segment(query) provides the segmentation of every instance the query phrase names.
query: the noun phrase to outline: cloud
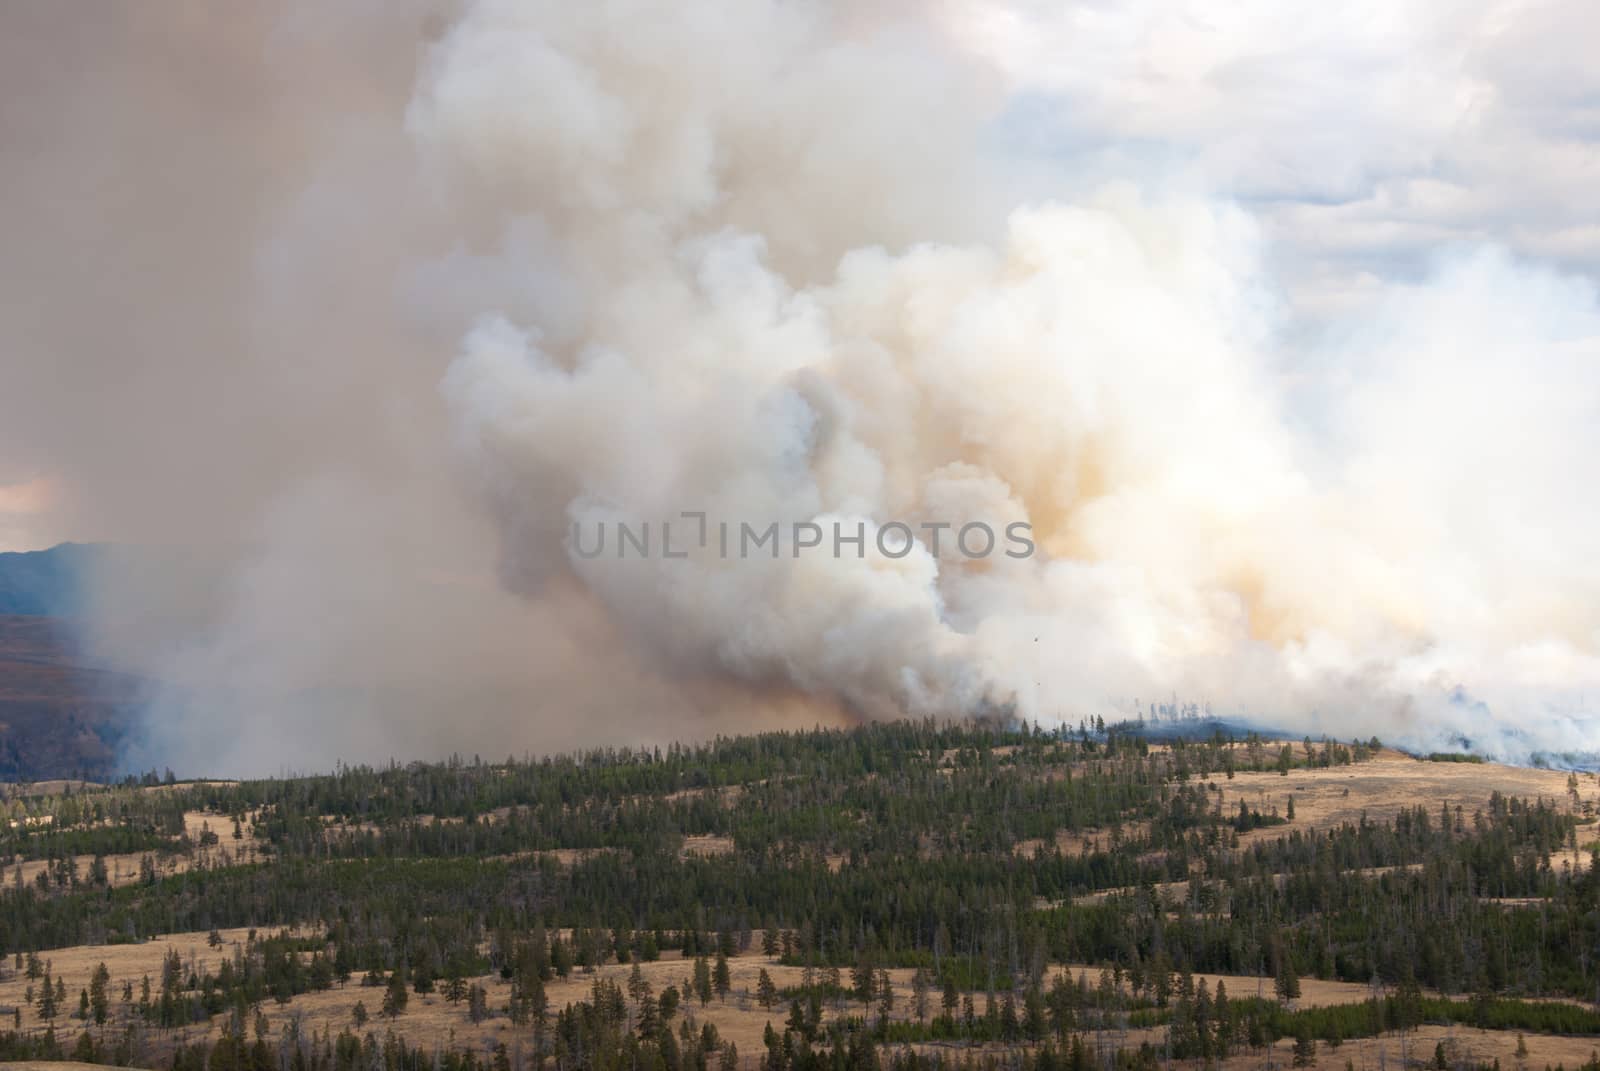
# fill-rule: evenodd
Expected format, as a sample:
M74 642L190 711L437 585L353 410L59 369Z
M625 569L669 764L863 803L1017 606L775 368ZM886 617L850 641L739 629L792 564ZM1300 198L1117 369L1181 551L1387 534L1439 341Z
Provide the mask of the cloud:
M1583 195L1600 177L1600 86L1583 44L1600 31L1600 15L1579 0L1507 0L1483 5L1441 0L1402 5L1234 4L1086 3L964 2L952 16L971 45L1004 72L1021 101L1018 139L1049 158L1053 174L1066 182L1096 182L1128 171L1250 203L1281 250L1286 283L1308 312L1368 291L1353 282L1364 272L1416 276L1440 246L1491 243L1592 277L1600 263Z

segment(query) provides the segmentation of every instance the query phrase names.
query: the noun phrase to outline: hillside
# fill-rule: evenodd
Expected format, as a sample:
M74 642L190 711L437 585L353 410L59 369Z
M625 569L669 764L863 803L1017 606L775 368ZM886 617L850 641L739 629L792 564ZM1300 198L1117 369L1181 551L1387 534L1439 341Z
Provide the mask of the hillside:
M63 544L42 552L0 553L0 781L26 781L49 778L102 778L113 772L117 745L134 721L144 684L135 677L108 671L84 657L76 638L75 616L83 609L82 593L87 572L107 562L108 548L99 545Z
M0 616L0 780L30 780L68 777L103 778L113 771L117 743L134 721L142 685L137 678L100 669L85 661L75 646L71 622L58 618L34 616Z
M1156 746L1138 737L914 724L718 740L715 744L510 761L346 768L313 778L94 788L9 802L11 876L0 896L0 1002L16 1009L0 1037L0 1057L191 1067L417 1068L810 1069L950 1066L1194 1068L1309 1062L1478 1068L1585 1064L1599 1036L1600 932L1595 778L1488 764L1420 761L1369 742L1213 740Z
M65 543L43 551L0 553L0 616L13 615L71 617L82 611L81 590L85 573L103 552L102 548L92 545Z

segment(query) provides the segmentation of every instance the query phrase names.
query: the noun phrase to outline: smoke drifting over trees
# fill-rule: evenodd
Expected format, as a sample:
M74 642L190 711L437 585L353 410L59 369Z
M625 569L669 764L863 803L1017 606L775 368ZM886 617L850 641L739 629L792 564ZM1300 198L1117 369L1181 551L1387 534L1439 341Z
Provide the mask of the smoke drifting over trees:
M492 753L909 713L957 716L998 706L1049 724L1175 693L1275 725L1421 744L1460 733L1498 755L1600 749L1589 713L1600 675L1600 572L1595 557L1600 318L1591 286L1489 250L1462 250L1374 300L1357 326L1301 331L1259 218L1219 189L1179 189L1134 165L1088 191L1012 160L998 131L1016 121L1007 81L955 19L903 4L484 3L204 6L85 12L56 4L8 11L0 38L1 222L14 239L0 257L0 483L47 477L75 533L153 548L165 567L110 571L97 593L95 640L106 657L155 681L145 751L176 767L225 773L462 749ZM578 558L566 542L573 523L674 519L684 510L734 522L1030 522L1040 552L1025 560L875 553L753 559Z

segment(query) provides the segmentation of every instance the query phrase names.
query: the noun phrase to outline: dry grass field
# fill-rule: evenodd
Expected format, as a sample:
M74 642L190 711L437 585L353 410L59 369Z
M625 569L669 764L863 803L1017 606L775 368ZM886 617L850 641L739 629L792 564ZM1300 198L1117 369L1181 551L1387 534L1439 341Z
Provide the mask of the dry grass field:
M503 1040L509 1047L527 1030L514 1028L504 1013L473 1025L465 1003L452 1004L439 993L412 996L405 1013L391 1022L377 1018L384 991L361 985L358 977L342 988L298 995L286 1004L267 1003L262 1007L273 1030L298 1017L303 1032L354 1028L353 1012L359 1002L375 1017L366 1029L391 1030L413 1044L463 1044L487 1051ZM147 974L158 987L163 958L174 948L186 964L203 973L208 964L214 967L248 939L248 929L219 930L223 945L213 949L203 932L172 934L138 944L75 947L42 954L52 975L62 977L73 1010L95 967L104 961L110 974L114 1017L125 1018L130 1009L121 999L124 983L132 983L136 1001L142 978ZM765 967L779 988L800 984L804 971L751 952L729 960L732 989L729 997L703 1007L690 998L683 1003L679 1014L712 1023L748 1057L759 1052L766 1023L781 1026L787 1006L767 1011L755 999L759 969ZM576 971L568 978L551 980L546 990L552 1009L589 997L595 981L606 978L624 986L633 966L612 963L590 972ZM6 1016L20 1008L23 1029L42 1032L48 1025L24 999L31 983L8 962L0 983L0 1008ZM670 985L687 992L692 965L673 952L655 962L641 964L642 973L658 994ZM156 1046L164 1048L177 1041L213 1037L222 1022L169 1032L151 1031ZM472 979L487 989L489 1008L498 1011L509 1002L510 984L495 974ZM911 970L890 971L901 998L896 1018L909 1016ZM56 1020L58 1033L81 1030L81 1024L65 1015ZM859 1003L844 1008L859 1013Z
M1493 794L1570 803L1567 772L1492 764L1422 761L1392 749L1385 749L1369 761L1351 766L1291 770L1287 775L1271 772L1241 772L1231 779L1215 778L1222 789L1224 813L1236 808L1241 798L1259 810L1275 806L1280 814L1286 812L1288 797L1294 796L1296 811L1294 829L1326 829L1359 821L1363 815L1374 821L1389 820L1402 809L1421 805L1436 813L1445 805L1461 808L1469 821L1474 810L1486 810ZM1593 805L1600 789L1593 774L1579 776L1579 797ZM1266 827L1241 836L1242 843L1284 835L1286 827Z
M502 1042L512 1051L527 1035L501 1012L511 994L509 984L494 974L474 979L487 989L491 1018L473 1025L465 1003L451 1003L439 993L412 996L405 1013L392 1021L376 1017L383 991L353 980L346 986L262 1006L273 1034L295 1019L303 1033L354 1029L354 1007L362 1002L373 1016L365 1030L391 1031L416 1046L466 1046L487 1054ZM1336 1049L1320 1045L1319 1066L1341 1069L1348 1060L1357 1071L1374 1071L1429 1062L1441 1041L1452 1060L1491 1063L1498 1058L1504 1071L1582 1064L1600 1043L1600 1037L1537 1035L1463 1027L1424 1026L1410 1034L1351 1040ZM124 981L132 984L136 995L145 974L157 983L163 958L175 948L186 965L202 971L246 942L248 929L221 930L222 947L211 948L204 932L173 934L135 945L83 946L48 953L50 970L64 979L71 1007L97 964L104 962L112 975L113 1019L124 1019L130 1010L121 999ZM801 984L803 968L782 965L754 950L730 958L731 994L702 1006L691 997L680 1006L679 1016L714 1024L720 1035L738 1045L742 1068L758 1067L766 1024L782 1029L786 1005L764 1010L755 999L759 971L765 968L779 988ZM587 998L597 980L609 980L624 988L633 966L611 963L590 972L579 971L546 985L552 1010ZM1308 1007L1359 1002L1373 995L1369 986L1305 978L1297 1006ZM642 973L657 994L670 985L688 993L692 964L671 952L656 962L640 964ZM0 1006L6 1015L21 1006L23 1029L42 1032L47 1025L24 1000L28 980L8 966L0 985ZM1219 1066L1226 1071L1290 1067L1292 1041L1284 1039L1267 1051L1235 1053ZM149 1030L152 1057L178 1043L215 1038L223 1017L214 1022L169 1031ZM1233 997L1271 996L1273 980L1233 975L1195 974L1212 989L1222 980ZM896 993L895 1020L912 1019L911 969L890 970ZM1160 1028L1105 1033L1099 1040L1108 1045L1163 1044ZM837 1015L861 1015L859 1002L825 1004L824 1021ZM1055 968L1074 979L1086 973L1091 986L1099 980L1098 968L1072 966ZM65 1015L56 1021L58 1034L69 1039L83 1025ZM1516 1057L1519 1036L1526 1042L1528 1056ZM930 993L931 1013L937 1014L939 993ZM55 1068L89 1065L38 1064ZM981 1007L984 994L971 994Z
M159 878L184 873L197 866L222 866L260 862L262 854L256 843L248 838L235 842L231 836L231 822L226 816L192 811L184 813L185 834L193 844L199 845L203 833L208 830L219 836L218 844L184 853L178 851L111 853L102 856L111 887L120 887L135 884L140 880L147 859ZM49 860L20 860L3 869L5 881L25 884L33 881L50 866ZM95 857L84 853L73 858L80 876L88 875Z
M267 1003L263 1009L274 1030L297 1017L303 1032L354 1028L353 1011L360 1002L375 1016L367 1029L390 1030L414 1044L458 1044L489 1050L502 1041L511 1046L520 1033L502 1013L476 1026L470 1021L465 1003L452 1004L439 993L412 996L405 1014L389 1022L375 1017L384 993L353 980L346 987L298 995L286 1004ZM111 974L114 1017L125 1018L130 1010L121 999L124 983L132 984L136 996L145 975L158 985L163 959L173 950L199 973L216 965L247 940L249 929L221 929L222 947L210 947L207 932L168 934L144 943L77 947L45 953L49 973L64 980L71 1008L98 964L104 962ZM704 1006L691 998L684 1001L679 1014L712 1023L748 1057L759 1052L766 1023L781 1027L788 1008L762 1009L755 999L759 971L765 968L779 988L801 984L804 968L783 965L754 951L730 958L731 993ZM633 966L610 963L591 972L575 971L568 979L553 979L545 988L552 1009L588 998L597 979L625 985ZM49 1025L25 999L31 983L8 963L0 984L0 1007L7 1015L20 1008L23 1029L42 1032ZM670 985L687 994L693 965L674 952L639 967L657 995ZM152 1032L158 1048L183 1040L214 1037L220 1018L213 1026L192 1026L166 1034ZM890 970L899 997L894 1018L911 1017L911 969ZM490 1009L502 1009L510 997L510 985L495 974L472 979L487 989ZM859 1003L829 1003L825 1016L861 1013ZM58 1032L82 1026L65 1015L56 1020ZM1308 995L1317 983L1305 982Z
M1552 858L1552 865L1586 869L1590 858L1588 847L1600 833L1595 816L1600 807L1600 778L1593 774L1579 775L1577 802L1569 795L1567 771L1515 767L1489 763L1431 762L1386 747L1366 763L1322 768L1294 768L1287 773L1240 771L1232 778L1213 776L1206 782L1220 790L1222 813L1233 814L1241 800L1256 810L1285 816L1292 796L1296 815L1288 824L1258 828L1240 836L1241 847L1286 836L1293 831L1327 830L1366 819L1379 823L1391 819L1403 809L1424 806L1436 818L1442 807L1459 808L1469 824L1475 811L1487 810L1492 795L1546 800L1579 815L1579 852L1564 852ZM1113 841L1112 829L1057 834L1057 848L1070 854L1107 849ZM1131 822L1119 831L1123 841L1137 838L1141 827ZM1037 840L1019 842L1017 852L1027 856L1042 846ZM1164 885L1163 889L1183 896L1184 882Z
M1581 778L1574 798L1565 772L1469 763L1428 762L1386 749L1369 761L1354 765L1210 776L1205 782L1226 815L1244 801L1253 809L1285 815L1292 797L1296 817L1287 824L1256 829L1240 837L1241 845L1367 820L1385 822L1405 808L1460 809L1468 826L1495 794L1545 800L1579 816L1580 845L1594 842L1597 781L1591 774ZM474 979L487 991L491 1018L474 1025L465 1002L451 1003L440 992L413 995L405 1013L392 1021L378 1018L384 990L363 986L358 975L345 986L262 1007L273 1034L296 1021L302 1034L352 1028L358 1002L374 1017L366 1030L392 1031L413 1045L472 1048L486 1053L502 1042L514 1052L527 1041L527 1029L514 1027L503 1011L510 997L510 984L494 974ZM111 975L112 1032L131 1019L144 977L158 987L163 960L173 949L197 976L243 948L250 929L220 930L221 946L213 946L206 932L174 933L136 944L78 946L41 953L49 974L63 979L68 1000L53 1025L67 1044L84 1026L72 1016L96 966L104 962ZM1498 1059L1504 1071L1581 1064L1596 1046L1596 1038L1526 1035L1527 1056L1516 1057L1517 1034L1427 1025L1411 1035L1355 1040L1319 1052L1320 1067L1387 1070L1390 1064L1430 1060L1441 1041L1452 1062L1489 1064ZM745 1067L755 1067L768 1022L781 1030L788 1008L763 1009L755 999L759 971L765 968L780 988L799 985L804 971L758 954L759 931L754 948L730 959L732 993L703 1007L687 998L678 1014L712 1024L738 1047ZM261 861L251 836L233 841L231 818L190 810L183 815L186 839L196 845L208 829L221 839L217 845L184 853L130 853L103 857L114 887L138 882L146 859L152 859L159 879L199 866ZM41 1032L48 1027L29 998L33 984L10 958L0 964L0 1028L11 1018L26 1032ZM624 986L633 966L613 963L548 983L547 996L553 1010L587 998L598 979ZM1069 855L1093 852L1144 837L1149 825L1131 821L1123 826L1058 834L1056 847ZM1364 1001L1373 994L1367 985L1302 978L1299 1007L1315 1007ZM149 1028L147 1062L158 1064L175 1044L215 1037L224 1017L172 1031ZM657 994L670 985L688 993L692 964L670 953L639 968ZM1272 995L1272 979L1241 975L1195 974L1214 990L1221 980L1234 998ZM1270 1051L1232 1055L1222 1068L1289 1067L1290 1042L1283 1041ZM681 858L718 856L734 850L732 837L701 834L683 839ZM897 993L895 1019L912 1018L911 969L890 971ZM566 866L612 848L518 852L501 858L553 857ZM1106 1034L1104 1044L1163 1044L1162 1029ZM48 864L36 859L7 865L3 880L31 882ZM329 840L381 830L363 823L330 823L323 835ZM1099 981L1098 966L1057 964L1050 973L1086 974L1091 987ZM828 1004L824 1017L862 1014L859 1002ZM1187 882L1160 884L1160 893L1176 901L1188 895ZM1584 850L1552 859L1555 867L1587 865ZM1024 859L1042 847L1038 841L1024 841L1015 850ZM724 805L739 807L740 791L722 789ZM93 857L79 856L79 873L86 873ZM827 857L835 871L845 862L842 856ZM929 1001L936 1014L939 993Z

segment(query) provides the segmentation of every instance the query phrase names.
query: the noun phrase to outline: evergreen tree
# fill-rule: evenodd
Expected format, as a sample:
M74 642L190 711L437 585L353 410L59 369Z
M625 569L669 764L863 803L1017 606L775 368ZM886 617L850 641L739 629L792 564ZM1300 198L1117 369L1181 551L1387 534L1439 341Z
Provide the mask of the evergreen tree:
M694 959L691 987L702 1007L708 1006L713 995L711 972L709 964L704 956L699 956Z
M874 987L876 992L880 1022L886 1026L891 1016L895 1002L895 995L887 969L880 969L877 974Z
M109 998L108 989L110 978L109 971L102 960L92 972L89 993L91 1014L95 1024L103 1027L109 1016Z
M1280 956L1279 966L1275 981L1275 991L1280 1001L1287 1004L1297 1000L1301 993L1299 978L1289 955L1285 953Z
M1317 1043L1311 1034L1309 1025L1302 1019L1302 1024L1299 1028L1293 1048L1293 1066L1302 1068L1313 1066L1317 1063Z
M876 974L871 959L863 949L852 972L852 988L855 996L865 1007L870 1008L874 997Z
M386 1018L395 1019L404 1013L410 997L403 967L395 970L391 973L381 1008L381 1014Z
M924 968L918 966L912 978L913 1002L913 1009L919 1023L926 1023L928 1011L929 983L928 974Z
M38 1014L40 1018L48 1022L57 1015L57 1006L54 988L51 983L49 975L45 973L38 1000Z

